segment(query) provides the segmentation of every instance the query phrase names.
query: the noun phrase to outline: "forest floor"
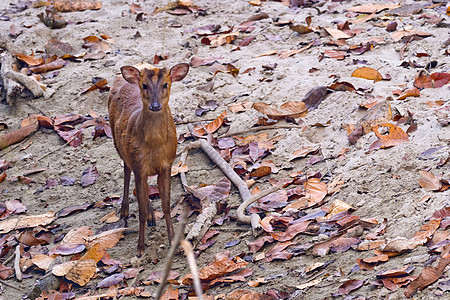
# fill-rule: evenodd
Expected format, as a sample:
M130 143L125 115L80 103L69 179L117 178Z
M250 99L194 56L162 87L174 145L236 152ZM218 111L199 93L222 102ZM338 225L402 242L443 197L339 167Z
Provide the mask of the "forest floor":
M182 61L192 64L187 77L172 84L170 104L180 138L179 151L195 139L187 137L188 125L208 124L226 111L226 122L215 121L217 129L211 136L249 131L236 135L254 140L248 147L237 137L215 141L225 155L237 154L230 162L246 180L253 179L252 191L263 190L281 180L291 181L291 186L251 208L273 226L276 233L284 234L289 222L311 213L304 230L289 238L268 241L260 250L249 251L255 241L274 232L253 236L250 226L236 221L235 208L243 201L234 185L223 200L231 210L220 210L217 218L224 220L223 225L214 225L209 229L217 231L202 251L196 249L199 269L212 264L215 256L227 251L235 263L248 262L242 274L214 284L209 280L204 281L208 296L235 295L240 290L290 299L403 299L406 286L425 269L447 259L444 246L450 242L450 235L447 231L450 201L450 145L449 115L450 111L449 59L450 17L446 2L403 0L395 11L396 1L290 1L220 1L195 0L195 7L166 10L167 1L102 1L101 9L58 13L69 23L64 28L50 29L38 17L47 7L32 7L40 1L2 1L0 8L1 56L20 53L40 58L55 53L67 63L60 69L41 74L40 83L48 88L42 97L33 98L27 90L9 104L4 98L0 105L0 121L5 134L20 127L22 120L33 114L46 116L56 120L73 113L79 118L60 130L80 130L80 121L107 118L108 92L97 89L87 92L94 77L106 79L110 88L121 66L145 62L168 68ZM30 246L22 240L22 264L29 264L22 282L17 281L12 271L1 292L2 299L18 299L18 289L25 294L45 272L31 261L34 255L45 254L59 244L61 235L83 226L91 226L94 233L105 230L105 215L120 211L119 197L123 188L123 166L110 137L104 136L93 138L93 126L81 130L82 140L78 147L67 146L56 130L42 127L25 140L0 151L2 163L16 162L5 171L7 177L0 185L2 202L9 205L21 203L27 210L19 214L10 211L4 220L52 212L86 203L86 207L64 217L60 216L35 234L54 230L47 244ZM165 222L159 218L155 227L147 228L146 254L136 285L142 288L140 297L154 293L157 286L149 278L153 271L163 271L168 244ZM116 274L129 270L136 252L138 220L137 204L133 196L130 203L129 232L107 251L112 260L120 261ZM187 179L190 186L216 185L224 176L222 172L200 149L189 152ZM105 292L96 285L111 274L103 271L112 265L99 261L95 276L82 287L68 280L63 281L62 290L69 290L78 296ZM445 299L450 291L450 270L441 269L436 281L414 294L415 299ZM364 135L349 143L350 124L363 124L368 117L366 105L375 103L390 107L391 113L379 112ZM295 128L258 129L255 125L272 121L250 105L262 102L267 103L269 112L282 111L278 125L299 125ZM23 228L0 234L1 262L12 255ZM276 106L291 101L300 101L307 96L309 111L301 117L287 113ZM388 253L385 246L398 237L412 241L419 231L425 235L419 242ZM446 81L439 87L425 87L416 81L439 71ZM173 267L181 279L191 271L182 252L176 255ZM172 179L172 207L186 196L177 174ZM362 67L374 68L382 78L373 80L352 76L353 72ZM94 166L99 174L84 187L80 185L83 171ZM333 220L332 210L338 199L353 207ZM83 39L89 36L101 37L94 47L83 48ZM398 268L401 280L380 276L381 272ZM395 146L380 145L371 125L381 125L377 134ZM171 284L183 299L192 286ZM272 168L263 176L249 171L256 170L264 163ZM135 276L123 277L114 287L123 289ZM288 205L306 199L296 210L282 210ZM399 140L387 133L400 128L403 135ZM354 6L376 4L364 13ZM157 212L161 212L160 199L151 201ZM189 218L188 231L198 214L194 212ZM308 97L308 92L314 89L323 96ZM70 256L58 256L63 263L71 260ZM53 38L67 45L48 43ZM404 97L400 96L407 88L413 91ZM12 259L3 268L14 268ZM22 59L15 66L28 67ZM316 108L311 108L308 101L316 101ZM127 298L138 297L135 290ZM374 257L373 261L356 261Z

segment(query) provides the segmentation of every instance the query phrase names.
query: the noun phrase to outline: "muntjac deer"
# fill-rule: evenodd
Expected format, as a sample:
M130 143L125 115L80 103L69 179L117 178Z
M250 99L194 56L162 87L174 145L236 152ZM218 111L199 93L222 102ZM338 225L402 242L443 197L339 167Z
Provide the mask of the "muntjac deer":
M183 63L173 66L170 70L144 67L140 70L131 66L123 66L121 70L122 76L117 77L109 94L108 105L109 118L115 146L119 155L124 162L124 189L120 217L127 220L129 213L129 185L132 170L134 174L139 211L139 234L137 250L137 256L141 257L144 253L145 247L145 221L151 226L155 225L154 210L149 200L149 189L147 181L149 176L158 175L157 181L164 217L167 227L169 242L171 242L174 235L172 221L170 215L170 201L171 167L176 155L177 142L176 127L168 104L171 86L171 82L180 81L188 74L189 64Z

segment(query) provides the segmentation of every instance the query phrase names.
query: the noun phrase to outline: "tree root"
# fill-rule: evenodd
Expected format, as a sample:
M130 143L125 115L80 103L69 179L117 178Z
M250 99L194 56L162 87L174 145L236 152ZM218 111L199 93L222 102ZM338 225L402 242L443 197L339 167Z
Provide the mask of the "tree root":
M201 148L208 156L222 171L226 176L238 189L243 202L238 208L237 213L238 221L245 224L251 224L253 234L258 235L262 229L260 222L260 218L258 214L245 215L245 209L251 204L265 196L274 192L282 188L282 184L273 187L261 192L261 193L252 197L247 185L237 174L231 167L209 143L205 140L202 139L195 142L190 143L182 152L180 156L180 160L185 163L188 152L193 149ZM202 203L202 212L197 218L196 222L187 236L186 239L190 241L199 241L210 228L212 220L217 212L216 203L210 201L205 199L201 199ZM185 173L180 173L181 180L187 191L189 191L187 184Z

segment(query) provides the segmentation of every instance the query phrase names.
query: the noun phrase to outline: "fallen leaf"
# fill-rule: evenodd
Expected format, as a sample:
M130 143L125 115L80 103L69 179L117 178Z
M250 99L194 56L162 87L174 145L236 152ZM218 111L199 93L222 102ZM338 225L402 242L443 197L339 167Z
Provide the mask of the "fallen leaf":
M372 68L368 67L362 67L357 69L352 73L351 77L355 77L362 78L375 81L375 82L380 81L383 79L382 75L376 70Z
M252 107L256 110L264 114L268 115L271 119L293 118L304 117L307 113L307 109L305 103L300 101L289 101L279 105L281 106L275 105L271 105L264 102L260 102L254 103Z
M300 290L306 289L310 287L314 286L320 283L323 279L323 277L319 277L319 278L312 280L303 284L297 285L296 288Z
M327 216L328 218L338 213L346 211L355 210L355 208L341 200L337 199L333 201L328 210L328 214Z
M326 49L325 51L324 49L324 56L326 57L333 58L338 60L342 60L347 56L347 52L343 51L339 51L330 49Z
M43 254L37 254L39 255L35 255L32 259L33 264L37 266L40 269L46 271L55 258L51 256Z
M373 130L375 134L378 138L380 143L380 147L382 148L386 148L395 146L409 141L409 138L407 133L405 132L399 127L395 125L388 123L382 123L384 124L374 126L372 130ZM389 128L389 133L386 135L382 135L378 130L379 127L385 127Z
M64 217L79 212L84 211L90 208L94 205L94 203L86 202L86 203L79 205L66 207L57 212L57 217Z
M383 10L397 8L402 6L399 4L368 4L366 5L361 5L346 9L347 11L361 13L377 13Z
M21 53L13 52L13 53L20 61L25 62L28 66L32 66L31 67L40 65L44 63L44 59L42 58L36 58L34 55L34 53L30 55L23 54Z
M29 68L30 71L36 74L44 73L60 69L66 65L67 63L68 62L62 59L58 59L54 61L47 63L32 67Z
M219 129L223 124L225 119L227 116L227 111L225 110L222 114L218 116L215 120L203 126L202 125L196 126L193 129L196 135L200 137L208 133L212 133Z
M361 287L364 283L364 281L363 280L359 280L353 279L347 281L338 288L338 294L341 295L347 295L351 292Z
M408 38L408 37L413 38L414 36L427 37L432 36L432 34L426 32L411 30L401 30L394 32L391 34L391 38L395 41L398 41L405 37Z
M85 238L85 242L86 248L90 249L92 247L96 244L100 244L100 248L99 251L103 249L107 249L115 246L120 239L124 237L124 232L128 229L126 228L117 228L119 229L115 229L103 232L97 235Z
M279 56L280 59L285 59L289 57L300 53L308 49L314 44L315 40L314 40L304 47L303 47L299 49L294 50L290 50L282 52Z
M32 133L38 130L39 126L39 125L38 121L34 123L29 125L0 136L0 149L4 149L13 144L19 143Z
M84 187L88 186L93 184L99 176L96 166L95 165L87 168L83 171L80 181L81 186Z
M423 188L430 191L436 191L440 190L442 186L442 182L435 175L430 172L425 171L421 170L419 172L421 176L418 180L419 185Z
M325 86L319 86L310 90L301 101L304 102L306 107L308 111L311 111L317 108L322 101L326 98L327 94L327 87Z
M53 6L56 11L61 12L71 12L89 10L97 10L101 8L102 6L101 2L96 0L54 0L53 2Z
M429 75L425 73L419 73L419 75L415 78L414 85L418 88L439 88L445 85L449 82L450 82L450 73L443 73L445 72L440 73L436 72Z
M408 97L419 97L420 95L420 93L418 89L414 87L409 89L408 89L401 93L397 99L398 100L403 100L407 98Z
M334 39L338 40L339 39L347 39L352 37L352 36L340 30L331 28L324 28L327 33L331 35Z
M0 264L0 279L5 280L12 276L15 272L13 268L7 267L2 264Z
M439 279L442 275L447 265L450 264L450 257L444 257L446 258L441 257L435 267L431 266L425 267L416 279L411 282L406 289L404 293L407 298L409 298L418 290L422 290L426 287Z
M298 223L288 226L284 232L273 232L269 234L276 240L280 242L284 242L288 241L292 239L298 234L304 232L307 228L311 221L306 221Z
M292 153L290 158L289 161L291 161L298 158L303 158L307 156L307 155L315 152L319 150L320 149L320 145L316 145L316 146L305 147L301 149L297 150Z
M54 212L51 211L44 214L31 216L23 216L19 218L14 219L10 219L0 222L0 234L8 233L12 230L28 228L31 228L39 226L44 226L49 224L53 222L56 218Z
M94 260L88 259L90 260L82 260L76 261L76 264L69 270L65 276L67 279L76 283L81 286L83 286L90 281L90 280L96 273L96 263Z

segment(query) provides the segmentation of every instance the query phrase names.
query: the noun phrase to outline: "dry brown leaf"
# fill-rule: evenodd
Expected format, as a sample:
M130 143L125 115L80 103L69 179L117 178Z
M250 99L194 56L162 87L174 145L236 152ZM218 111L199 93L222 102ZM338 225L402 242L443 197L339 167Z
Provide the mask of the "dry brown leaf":
M248 110L252 108L253 102L247 101L242 101L244 102L236 103L235 103L228 105L228 108L231 112L236 113L243 112Z
M427 242L432 237L435 232L439 227L441 220L442 219L433 219L429 221L427 222L429 223L424 224L419 231L415 233L411 239L417 241L421 242L423 244Z
M351 77L355 77L362 78L369 80L380 81L383 79L382 75L376 70L372 68L368 67L362 67L357 69L352 73Z
M355 12L360 13L377 13L383 10L388 9L392 9L397 8L402 6L399 4L368 4L366 5L361 5L357 6L347 9L347 11Z
M300 290L308 288L316 285L320 283L324 277L318 277L320 278L316 279L310 281L303 284L297 285L296 288Z
M401 31L397 31L391 34L391 38L395 41L398 41L405 37L419 36L424 37L428 37L433 35L431 34L426 32L411 30L399 30Z
M24 62L30 66L37 66L43 64L45 60L42 58L38 58L34 57L34 53L30 55L23 54L15 52L16 53L13 53L19 60Z
M435 267L431 266L425 267L416 279L412 281L406 289L404 293L407 298L409 298L418 290L422 290L426 287L439 279L442 275L447 265L450 264L450 257L441 257Z
M212 133L214 132L222 126L227 115L227 111L225 110L222 114L218 116L215 120L203 126L200 125L193 128L194 133L198 136L202 136L208 133Z
M261 57L275 55L279 52L276 50L270 50L272 51L265 52L261 54L255 56L256 58Z
M39 255L35 255L32 259L33 264L37 266L39 268L45 271L46 271L55 258L53 256L49 256L44 254L37 254Z
M275 105L271 105L264 102L260 102L254 103L252 107L256 110L262 113L267 115L273 119L280 119L289 117L292 118L304 117L307 113L307 109L305 103L301 101L289 101L279 105L281 106Z
M54 266L52 270L52 274L56 276L64 276L76 265L78 261L70 261Z
M379 103L367 111L366 115L361 118L355 126L355 128L362 126L363 130L363 134L366 134L372 131L372 128L377 125L379 125L391 120L393 115L392 116L391 106L389 101L385 100L385 101Z
M96 0L54 0L53 2L53 6L56 11L61 12L71 12L89 10L97 10L101 8L102 6L101 2Z
M39 122L35 122L31 124L8 133L0 136L0 149L4 149L13 144L19 143L32 133L38 130L39 126Z
M11 231L11 230L27 228L31 228L39 226L44 226L49 224L56 219L54 212L51 211L44 214L31 216L23 216L19 218L14 219L10 219L5 221L0 222L0 234L7 233Z
M66 234L61 242L61 244L83 244L85 243L85 239L93 234L91 226L81 226L72 229Z
M328 210L328 214L327 216L328 218L338 213L351 210L355 210L355 208L341 200L337 199L333 201Z
M128 230L126 229L128 228L119 228L117 229L109 230L94 236L88 237L86 238L85 243L86 248L89 249L95 245L96 244L100 244L100 246L99 251L103 249L107 249L115 246L120 239L124 237L124 231Z
M413 88L408 89L403 92L399 96L397 99L398 100L403 100L407 98L408 97L418 97L420 96L420 92L417 88L413 87Z
M292 153L290 158L289 161L291 161L298 158L303 158L307 156L307 155L316 151L320 149L320 145L316 145L316 146L305 147L301 149L297 150Z
M79 259L82 260L92 260L96 262L94 263L97 263L107 254L106 249L101 249L100 244L95 244L94 246L87 250L85 254Z
M433 174L430 172L425 171L421 170L419 172L421 176L418 180L419 185L423 188L430 191L437 191L441 189L442 185L442 183L439 178L438 178Z
M189 171L187 164L183 163L181 161L174 165L172 165L171 171L171 175L172 177L175 176L180 173L185 173Z
M325 32L326 30L333 38L337 40L338 39L347 39L352 37L352 36L340 30L331 28L325 28Z
M68 62L62 59L57 59L57 60L47 63L32 67L29 68L30 71L36 74L45 73L51 71L57 70L63 68L67 63Z
M285 59L289 57L300 53L308 49L313 45L315 41L313 41L306 45L306 46L299 49L294 50L290 50L282 52L279 56L280 59Z
M114 223L118 221L119 221L120 218L117 215L116 217L116 212L115 210L107 214L101 218L100 217L100 222L103 222L108 224L110 223Z
M96 273L96 263L93 259L90 259L86 260L82 260L76 261L76 264L69 270L65 276L66 278L67 279L76 283L81 286L84 286Z
M436 72L429 75L424 73L419 73L419 75L415 78L414 85L418 88L439 88L445 85L449 82L450 82L450 73L440 72L442 73Z

